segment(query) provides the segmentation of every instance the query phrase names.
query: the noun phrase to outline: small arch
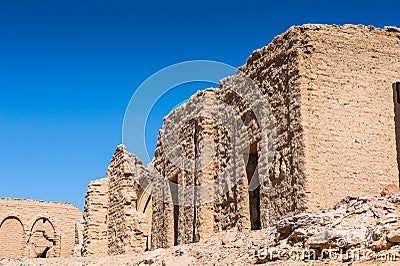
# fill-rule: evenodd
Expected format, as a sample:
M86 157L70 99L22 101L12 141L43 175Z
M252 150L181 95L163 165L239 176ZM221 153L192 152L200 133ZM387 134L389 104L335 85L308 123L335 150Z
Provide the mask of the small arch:
M30 229L31 232L33 227L38 220L46 219L52 226L54 229L56 233L57 231L57 227L53 219L48 215L44 213L40 213L36 215L31 219L30 220L29 225L31 225L26 227Z
M8 219L14 219L18 221L21 225L23 228L23 225L20 218L14 215L8 215L8 216L4 218L0 224L0 228L2 227L4 222Z
M21 221L18 217L14 216L8 216L1 221L0 228L0 251L2 257L13 258L19 258L24 256L25 246L25 234L23 225Z
M151 232L152 212L152 199L151 194L150 194L146 192L151 191L151 185L148 185L141 193L137 202L137 211L145 214L148 220L149 227L148 231L148 235L146 237L146 250L150 250L151 248Z
M31 228L29 236L27 243L31 250L31 257L42 258L50 256L50 252L54 250L57 242L56 240L57 236L53 223L49 219L45 217L41 217L36 219ZM51 255L54 256L54 254Z

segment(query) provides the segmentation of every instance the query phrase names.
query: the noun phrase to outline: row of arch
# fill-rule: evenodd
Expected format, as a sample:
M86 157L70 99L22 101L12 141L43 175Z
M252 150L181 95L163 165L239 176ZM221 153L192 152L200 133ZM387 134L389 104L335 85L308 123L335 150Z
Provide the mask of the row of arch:
M24 225L19 217L15 215L10 215L1 220L0 227L0 257L7 258L14 258L29 257L33 258L44 257L55 257L59 256L60 237L57 234L54 226L49 217L43 216L38 216L34 218L32 222L24 226Z

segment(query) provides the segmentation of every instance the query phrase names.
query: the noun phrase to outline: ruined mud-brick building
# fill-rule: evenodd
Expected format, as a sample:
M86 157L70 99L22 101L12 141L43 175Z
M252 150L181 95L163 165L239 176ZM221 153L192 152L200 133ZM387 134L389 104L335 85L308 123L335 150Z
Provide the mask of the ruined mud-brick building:
M328 206L346 196L377 195L385 185L392 184L399 185L400 133L400 29L389 27L382 29L372 27L350 25L340 26L316 25L293 26L286 32L276 38L267 46L254 51L239 71L252 80L261 92L263 100L269 101L276 127L275 149L272 163L266 174L263 163L267 157L260 144L262 140L271 137L260 131L260 123L266 122L257 118L249 103L231 91L236 84L231 77L220 81L220 88L201 91L165 118L164 123L177 123L179 131L167 132L165 124L159 135L179 135L179 145L170 149L165 149L160 136L152 164L167 181L184 186L204 185L217 179L230 160L235 166L235 185L226 193L215 200L204 204L179 204L183 197L175 187L161 192L173 200L174 204L151 197L134 183L149 172L138 159L120 146L116 149L105 179L94 181L89 185L85 206L84 255L96 255L130 253L148 248L168 247L179 244L196 242L216 232L233 228L242 230L266 228L279 219L305 210L316 211ZM201 97L221 101L229 105L243 121L249 134L249 145L241 156L229 157L232 147L232 140L221 122L209 117L199 117L186 121L176 113L192 115L212 106L196 105ZM184 156L195 162L193 168L181 168L169 160L169 154L174 153L178 148ZM262 183L254 190L248 191L250 175ZM208 161L208 165L200 169L195 166ZM210 139L215 145L206 146ZM153 192L160 188L153 186ZM219 112L217 105L214 112Z
M386 184L399 184L398 155L398 142L400 138L400 82L400 30L392 27L380 28L350 25L342 26L304 25L299 27L293 27L283 34L277 37L267 46L254 51L240 71L253 80L271 106L276 125L275 159L266 176L257 176L263 182L255 191L248 191L248 176L257 175L260 153L259 140L268 136L260 134L256 120L249 105L232 92L230 86L235 86L229 78L221 81L220 89L210 89L196 94L190 100L165 118L165 122L181 123L180 141L182 153L198 162L211 157L211 163L200 171L182 170L168 160L168 154L175 151L164 150L160 137L153 163L158 170L169 181L185 186L207 184L219 175L228 160L235 160L238 182L229 192L213 202L197 206L179 206L153 199L152 242L154 248L186 243L195 242L218 231L236 227L240 230L265 228L278 219L304 210L315 211L328 206L346 196L377 195ZM220 122L206 117L195 119L183 125L185 119L174 117L175 112L185 113L185 108L200 97L206 97L224 101L235 109L253 135L250 139L251 146L243 157L227 158L226 151L230 149L229 141ZM211 139L217 144L214 151L207 150L203 143L205 138ZM199 113L204 106L200 106L195 110L188 110L189 114ZM179 195L179 191L163 191L173 196ZM167 135L178 132L163 132L164 128L160 132ZM246 157L250 158L246 166L244 161Z
M148 249L150 246L150 241L151 201L151 197L143 189L138 186L138 180L145 170L142 162L134 155L126 151L124 145L119 145L115 151L106 173L106 177L102 179L93 181L89 184L84 209L84 230L83 234L84 238L82 253L85 256L95 255L97 256L106 255L129 254Z
M4 198L0 200L0 258L38 258L80 256L82 243L82 232L83 228L81 211L76 207L69 203L49 202L34 200L28 200Z

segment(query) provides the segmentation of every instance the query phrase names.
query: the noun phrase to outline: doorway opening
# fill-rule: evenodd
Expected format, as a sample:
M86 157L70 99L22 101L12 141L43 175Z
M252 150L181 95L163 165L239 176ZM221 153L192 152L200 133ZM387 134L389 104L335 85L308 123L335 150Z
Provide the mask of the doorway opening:
M27 243L30 248L32 252L29 257L39 258L56 257L60 255L54 253L55 249L57 236L53 225L48 219L43 217L44 218L38 218L33 225L31 229L29 237Z
M261 229L260 210L260 189L259 182L258 167L258 161L257 144L251 145L249 153L244 155L245 163L247 160L246 169L246 173L249 186L249 208L250 212L251 230L257 230ZM251 190L255 185L257 186L255 189Z
M174 231L173 229L174 235L174 246L178 245L179 243L178 239L179 235L179 212L178 193L178 175L176 175L172 178L170 186L170 192L172 197L173 205L173 225Z
M393 84L393 94L394 108L395 118L394 116L395 124L395 131L396 143L397 159L397 163L399 174L400 172L400 82L397 82ZM399 175L399 183L400 181L400 173Z

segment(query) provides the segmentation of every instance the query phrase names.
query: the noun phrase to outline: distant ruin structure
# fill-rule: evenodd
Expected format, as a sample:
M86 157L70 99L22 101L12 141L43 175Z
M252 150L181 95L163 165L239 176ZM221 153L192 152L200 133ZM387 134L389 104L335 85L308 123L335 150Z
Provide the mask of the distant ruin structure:
M47 202L35 200L28 200L4 198L0 200L0 258L40 258L61 257L80 256L83 239L82 234L83 227L82 220L82 213L78 208L69 203Z

